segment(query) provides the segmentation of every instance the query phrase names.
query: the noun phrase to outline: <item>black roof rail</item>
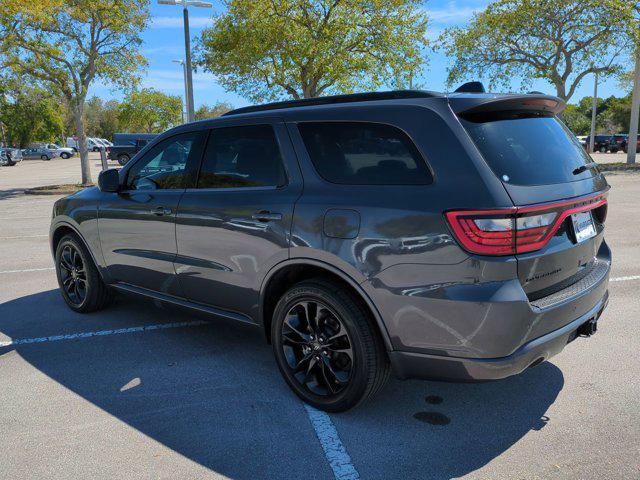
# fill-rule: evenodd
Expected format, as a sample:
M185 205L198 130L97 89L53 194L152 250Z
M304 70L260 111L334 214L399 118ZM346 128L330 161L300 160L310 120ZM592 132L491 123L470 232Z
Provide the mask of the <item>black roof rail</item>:
M319 97L296 100L276 102L258 105L243 107L226 112L223 116L255 112L275 110L288 108L346 103L369 101L399 99L422 98L430 98L440 96L436 93L432 92L417 90L394 90L396 91L373 92L360 93Z
M468 82L462 85L455 90L454 93L486 93L485 87L482 82L476 81L471 81L473 82Z

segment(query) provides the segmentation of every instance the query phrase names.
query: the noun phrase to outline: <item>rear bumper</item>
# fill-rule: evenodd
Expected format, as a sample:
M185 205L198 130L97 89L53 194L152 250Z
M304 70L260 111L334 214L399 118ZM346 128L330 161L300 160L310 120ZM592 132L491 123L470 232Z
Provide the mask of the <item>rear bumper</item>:
M508 356L496 358L468 358L444 356L397 351L389 352L392 367L396 376L400 378L415 378L457 381L481 381L501 379L520 373L529 367L547 360L562 350L569 342L575 338L577 329L582 325L591 320L599 318L608 302L608 290L591 310L564 326L526 343Z

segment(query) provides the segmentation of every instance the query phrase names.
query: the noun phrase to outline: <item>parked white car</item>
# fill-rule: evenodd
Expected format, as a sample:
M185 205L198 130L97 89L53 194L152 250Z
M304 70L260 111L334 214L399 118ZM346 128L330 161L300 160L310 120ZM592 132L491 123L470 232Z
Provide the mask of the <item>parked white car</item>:
M69 147L62 147L56 144L51 143L46 145L46 148L51 151L56 153L56 155L64 159L67 159L74 156L75 152L73 148Z
M90 151L99 151L103 144L96 139L91 137L87 137L86 140L87 149ZM79 147L78 140L73 137L67 137L67 147L73 148L75 151L79 151Z

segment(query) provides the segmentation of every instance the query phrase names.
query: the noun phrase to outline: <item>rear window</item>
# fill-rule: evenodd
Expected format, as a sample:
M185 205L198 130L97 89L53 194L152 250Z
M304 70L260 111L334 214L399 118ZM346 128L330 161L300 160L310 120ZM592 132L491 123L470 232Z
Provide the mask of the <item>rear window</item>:
M514 113L501 113L460 119L463 125L494 172L501 180L507 183L523 185L537 185L563 183L590 178L595 174L593 169L574 174L575 169L592 161L581 145L564 125L554 117L524 116Z
M327 181L339 184L362 185L423 185L432 183L432 176L425 162L415 146L406 134L399 129L389 125L360 122L342 122L320 123L300 123L298 127L310 157L318 173Z

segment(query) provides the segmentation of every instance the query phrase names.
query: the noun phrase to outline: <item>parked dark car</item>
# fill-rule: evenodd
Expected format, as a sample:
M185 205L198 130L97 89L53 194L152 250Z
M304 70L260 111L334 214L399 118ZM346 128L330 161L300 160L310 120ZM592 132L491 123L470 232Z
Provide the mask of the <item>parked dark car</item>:
M48 161L56 157L55 152L43 147L36 147L34 148L29 148L22 150L22 155L23 159L28 160L39 159Z
M618 145L614 140L614 135L596 135L594 138L594 152L607 153L607 152L616 153L619 149ZM590 135L586 139L587 151L590 144Z
M614 134L612 140L612 144L614 144L616 149L616 151L624 151L628 143L628 134Z
M20 149L8 148L0 148L0 166L14 166L22 160L22 153Z
M397 377L476 381L508 377L547 360L575 338L592 335L607 303L611 253L603 237L609 184L569 130L555 117L565 106L559 98L538 94L508 95L398 91L320 98L241 108L218 118L182 125L156 138L122 169L101 172L98 188L90 188L55 202L50 237L61 294L70 308L81 313L105 308L114 290L128 292L256 326L271 342L278 367L291 389L307 403L330 412L350 409L382 388L391 370Z
M117 160L120 165L124 165L152 140L159 136L156 134L130 134L116 133L114 136L114 145L107 147L108 157L110 159Z

